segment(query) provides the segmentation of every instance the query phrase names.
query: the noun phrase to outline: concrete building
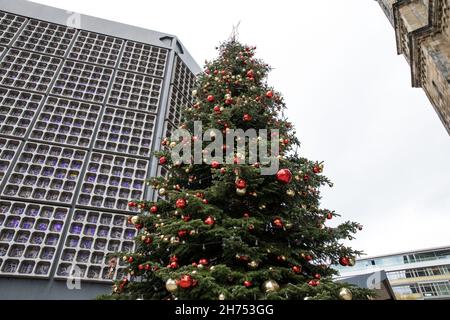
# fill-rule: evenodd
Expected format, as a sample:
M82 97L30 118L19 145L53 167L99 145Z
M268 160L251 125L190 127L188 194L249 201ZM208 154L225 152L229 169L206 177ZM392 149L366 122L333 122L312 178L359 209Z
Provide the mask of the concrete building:
M339 266L335 268L341 273L337 280L346 281L353 278L356 279L369 274L371 277L365 277L367 284L358 283L359 286L368 287L376 286L384 280L385 273L397 300L415 300L450 299L450 246L396 253L387 255L370 257L357 260L353 267L345 267Z
M450 24L449 16L450 0L377 0L395 30L397 49L397 54L403 54L411 68L412 86L423 88L446 130L450 135Z
M152 199L156 196L147 188L144 180L161 172L151 151L160 149L160 139L180 122L180 107L190 104L195 75L200 69L181 42L173 35L143 29L20 0L0 0L0 299L90 299L101 293L111 292L112 279L121 278L123 269L120 261L105 257L108 253L133 250L136 231L126 220L134 210L126 205L132 199Z

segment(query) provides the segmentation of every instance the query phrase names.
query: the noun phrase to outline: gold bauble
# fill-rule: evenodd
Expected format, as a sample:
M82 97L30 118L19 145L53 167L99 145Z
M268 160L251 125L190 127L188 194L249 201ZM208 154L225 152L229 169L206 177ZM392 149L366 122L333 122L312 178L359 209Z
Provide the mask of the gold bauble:
M236 189L236 194L240 196L244 196L245 195L247 191L246 188L241 189L237 188Z
M339 293L340 298L343 300L352 300L352 292L347 288L342 288Z
M166 189L165 188L161 188L158 190L158 194L162 196L166 194Z
M280 288L279 284L276 281L272 280L268 280L263 283L263 289L265 293L274 292L278 291Z
M166 282L165 286L168 291L171 292L175 292L178 288L178 286L176 280L170 279L169 278Z
M354 257L349 257L348 262L348 266L354 266L356 262Z
M225 295L222 293L221 293L218 298L220 300L225 300Z
M138 216L134 216L129 220L133 223L131 224L136 224L138 221L139 217Z
M287 190L286 193L287 195L292 197L295 196L295 191L291 189Z
M257 261L252 261L248 263L248 266L253 269L254 269L258 268L259 264Z

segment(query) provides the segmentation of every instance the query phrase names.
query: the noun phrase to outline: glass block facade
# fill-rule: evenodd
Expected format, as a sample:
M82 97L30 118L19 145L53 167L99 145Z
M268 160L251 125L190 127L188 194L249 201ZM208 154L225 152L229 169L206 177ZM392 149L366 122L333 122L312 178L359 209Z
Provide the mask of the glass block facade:
M44 6L38 17L25 1L0 1L0 286L2 279L45 279L55 282L76 277L87 283L108 283L124 275L123 263L109 253L133 250L137 230L128 223L128 216L136 213L126 205L131 199L154 198L154 194L146 187L145 180L162 172L152 154L159 147L161 138L168 135L168 131L178 126L182 118L182 108L192 103L191 93L199 68L175 37L81 15L80 26L66 25L67 12ZM121 29L121 33L104 31Z

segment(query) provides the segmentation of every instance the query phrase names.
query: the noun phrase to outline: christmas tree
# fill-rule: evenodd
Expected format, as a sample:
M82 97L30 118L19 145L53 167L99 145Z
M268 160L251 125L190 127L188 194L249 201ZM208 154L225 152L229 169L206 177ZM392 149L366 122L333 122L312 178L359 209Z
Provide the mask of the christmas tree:
M352 266L355 256L361 253L343 245L342 240L351 239L361 226L354 222L347 222L334 227L326 226L327 221L338 215L333 211L319 208L319 187L332 184L322 173L324 164L304 159L297 154L299 145L293 126L284 115L285 104L282 95L266 84L270 67L255 57L255 49L232 39L219 46L219 58L206 63L204 72L197 77L197 88L194 92L195 104L184 109L184 119L180 127L192 136L173 136L162 141L164 148L156 154L161 165L167 168L168 175L151 179L149 183L161 195L157 202L133 200L128 205L138 207L141 213L129 219L140 232L136 240L136 250L132 253L124 253L119 257L127 266L128 276L115 282L112 294L101 298L126 299L352 299L366 299L372 295L371 291L331 281L335 264ZM268 135L258 134L254 137L238 137L225 145L218 135L236 131L253 129L257 132L271 131ZM194 133L199 122L204 130L217 129L207 139ZM214 149L207 158L208 144L219 143L224 155ZM182 160L175 157L174 149L184 147L183 155L193 152ZM268 160L277 165L276 171L270 173ZM235 144L246 142L244 148L235 152ZM200 162L191 161L200 155ZM194 148L200 144L201 150ZM259 152L255 155L255 145Z

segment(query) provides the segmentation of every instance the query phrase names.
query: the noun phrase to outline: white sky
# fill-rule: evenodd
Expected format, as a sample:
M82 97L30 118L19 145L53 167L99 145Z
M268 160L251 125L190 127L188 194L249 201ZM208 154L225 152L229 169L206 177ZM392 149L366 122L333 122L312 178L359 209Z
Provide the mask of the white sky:
M336 185L323 191L323 206L335 210L343 215L343 219L359 221L365 228L350 245L371 255L435 246L450 245L450 139L422 90L411 88L409 66L403 57L396 55L394 31L378 4L372 0L275 1L257 0L200 1L170 0L126 0L34 0L37 2L103 18L177 35L199 64L216 56L215 47L229 36L233 25L240 21L240 41L258 47L257 55L275 68L270 77L270 83L283 93L288 105L290 120L295 123L302 146L302 155L314 160L325 160L325 173Z

